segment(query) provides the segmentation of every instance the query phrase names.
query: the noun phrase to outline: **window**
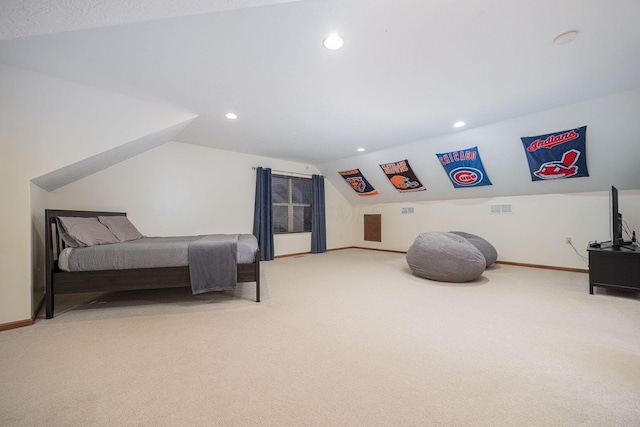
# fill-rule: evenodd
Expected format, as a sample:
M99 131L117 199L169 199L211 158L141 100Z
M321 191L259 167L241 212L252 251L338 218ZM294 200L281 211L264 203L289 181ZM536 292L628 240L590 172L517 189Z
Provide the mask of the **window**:
M305 232L311 232L311 223L312 183L311 179L288 176L272 175L272 194L274 234Z

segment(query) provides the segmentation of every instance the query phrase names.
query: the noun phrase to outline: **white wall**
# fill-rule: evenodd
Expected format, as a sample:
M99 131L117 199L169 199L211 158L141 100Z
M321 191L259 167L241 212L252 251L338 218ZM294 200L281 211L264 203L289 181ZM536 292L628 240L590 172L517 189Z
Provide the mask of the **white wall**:
M572 237L575 246L581 255L586 256L585 248L590 240L609 240L609 211L608 192L597 192L523 196L351 206L334 186L326 182L328 249L355 246L405 251L420 232L459 230L477 234L492 242L499 252L499 260L574 268L587 268L586 264L565 241L565 237ZM255 167L260 166L303 174L318 173L314 166L174 142L171 142L49 193L49 208L126 211L134 223L145 235L187 235L213 233L252 232L255 179ZM310 233L289 234L275 237L275 253L281 255L308 252L310 247ZM640 191L620 191L620 209L629 226L640 232ZM381 243L363 241L363 217L364 213L382 213L383 239ZM513 214L490 214L491 204L513 204ZM401 215L401 207L414 207L415 215Z
M253 225L255 182L256 171L251 168L259 166L302 174L320 173L313 166L292 162L237 153L175 142L170 142L54 191L49 194L49 204L50 208L69 209L124 211L143 234L151 236L170 235L193 235L215 233L251 233ZM327 211L327 248L352 246L352 207L331 184L327 183L325 187ZM310 233L298 233L290 235L275 235L275 256L310 251Z
M391 250L406 251L419 233L430 231L463 231L478 235L490 241L497 248L499 260L529 264L584 269L588 268L587 261L579 256L587 257L586 246L592 240L605 241L610 239L609 192L591 192L583 193L524 196L407 203L395 203L376 205L359 205L354 208L355 226L354 230L356 246ZM640 234L640 190L620 191L620 211L629 227ZM382 214L382 243L363 241L363 214ZM513 214L490 214L493 204L512 204ZM413 207L415 213L411 215L401 214L401 207ZM573 248L565 243L565 237L571 237L578 254Z
M94 89L48 77L21 69L0 65L0 193L4 206L0 213L0 234L4 242L0 247L0 324L26 320L32 316L32 290L42 286L36 282L39 272L32 270L32 257L31 243L40 239L33 234L31 205L32 199L30 180L67 165L192 118L193 114L182 110ZM40 209L44 204L43 194L34 194L34 204Z

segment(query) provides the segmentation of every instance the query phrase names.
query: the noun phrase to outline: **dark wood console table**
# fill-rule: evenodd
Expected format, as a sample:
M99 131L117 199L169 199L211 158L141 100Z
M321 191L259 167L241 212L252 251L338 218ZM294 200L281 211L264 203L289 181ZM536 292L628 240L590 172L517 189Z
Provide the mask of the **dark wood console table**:
M589 288L590 294L594 294L594 287L612 288L637 292L640 292L640 246L615 248L609 247L588 247L587 249L589 256Z

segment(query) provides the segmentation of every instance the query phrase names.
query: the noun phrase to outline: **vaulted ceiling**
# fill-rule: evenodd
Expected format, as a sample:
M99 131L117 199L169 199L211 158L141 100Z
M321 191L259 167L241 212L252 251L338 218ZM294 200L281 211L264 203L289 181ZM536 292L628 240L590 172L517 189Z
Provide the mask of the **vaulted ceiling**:
M187 0L107 2L103 0L71 0L52 2L45 0L8 0L0 6L0 62L117 93L173 105L199 115L172 140L318 165L354 155L360 146L369 152L454 132L453 123L462 119L470 128L640 87L640 3L636 0L526 0L510 2L495 0L317 0L285 1L267 0L221 1ZM345 42L342 49L334 51L323 48L322 39L331 32L340 32ZM578 32L572 43L554 44L554 38L570 29ZM238 114L236 121L225 118L227 111Z

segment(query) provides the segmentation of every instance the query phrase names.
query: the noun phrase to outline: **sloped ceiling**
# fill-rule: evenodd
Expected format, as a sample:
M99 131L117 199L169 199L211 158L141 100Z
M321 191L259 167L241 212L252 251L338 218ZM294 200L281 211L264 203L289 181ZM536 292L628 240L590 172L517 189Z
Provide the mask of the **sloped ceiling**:
M111 149L66 166L36 178L32 179L32 182L48 192L52 191L121 162L172 140L181 131L193 121L191 119L178 124L123 144Z
M640 88L635 90L557 108L451 134L325 163L316 166L352 204L406 203L436 200L475 199L541 194L567 194L610 190L611 184L622 190L640 189L640 169L636 166L640 155L639 137L640 132ZM586 125L586 150L580 154L585 156L589 176L572 179L561 179L533 182L521 138L577 128ZM480 160L492 185L455 189L436 154L468 149L477 146ZM379 165L407 159L413 171L427 190L401 194L389 181ZM337 173L358 168L379 194L375 196L362 197ZM548 220L552 220L554 214L550 213Z
M636 0L595 1L571 0L523 0L518 2L461 0L308 0L288 2L268 1L134 1L118 2L69 0L62 2L12 0L3 2L0 12L0 62L118 93L178 106L200 116L173 139L177 141L318 165L354 156L360 146L371 152L453 134L452 123L464 120L468 129L640 87L640 3ZM330 51L321 46L322 39L331 31L340 32L346 41L342 50ZM554 45L553 38L568 30L576 30L579 36L570 44ZM232 122L223 116L231 110L240 117Z

